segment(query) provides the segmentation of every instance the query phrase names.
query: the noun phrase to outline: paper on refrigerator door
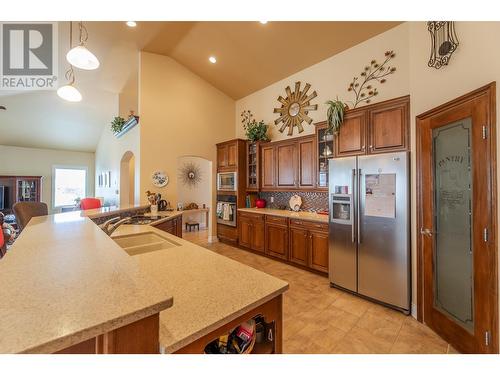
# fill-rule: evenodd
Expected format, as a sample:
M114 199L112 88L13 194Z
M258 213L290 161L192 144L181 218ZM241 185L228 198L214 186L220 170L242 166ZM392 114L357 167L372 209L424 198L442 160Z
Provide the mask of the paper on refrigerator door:
M391 218L395 218L396 212L395 206L396 196L396 174L367 174L365 177L365 216L369 216Z

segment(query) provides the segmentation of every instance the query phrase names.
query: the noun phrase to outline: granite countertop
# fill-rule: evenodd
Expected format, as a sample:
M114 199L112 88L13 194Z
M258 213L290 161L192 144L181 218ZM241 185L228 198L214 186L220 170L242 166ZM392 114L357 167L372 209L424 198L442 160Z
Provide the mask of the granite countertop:
M288 288L288 283L231 259L147 225L123 225L113 233L113 237L123 235L153 231L177 243L180 246L133 256L143 271L152 277L166 290L174 295L174 306L160 313L160 341L162 352L172 353L198 339L258 306L285 292Z
M0 263L0 353L51 353L155 314L172 306L173 302L173 291L146 273L137 260L127 254L89 218L104 213L91 210L84 213L79 211L33 218ZM118 212L108 208L107 212ZM131 209L121 207L120 211Z
M239 208L238 211L278 216L291 218L319 222L328 223L328 215L324 215L318 214L314 212L301 211L297 212L288 210L284 210L267 208Z

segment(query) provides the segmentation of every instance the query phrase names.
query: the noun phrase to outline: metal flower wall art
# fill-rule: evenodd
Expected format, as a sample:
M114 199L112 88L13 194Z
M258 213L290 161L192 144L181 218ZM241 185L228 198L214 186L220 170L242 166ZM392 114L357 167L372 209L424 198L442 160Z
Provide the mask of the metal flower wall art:
M305 120L309 125L314 120L308 116L308 111L317 110L318 106L317 104L311 105L309 102L317 96L316 90L309 95L307 93L311 86L308 82L302 91L300 90L301 84L301 81L295 83L295 88L292 93L290 86L286 86L286 98L279 96L277 100L282 104L280 108L274 108L273 112L279 114L279 118L274 121L275 125L277 125L281 122L283 123L279 130L282 134L288 126L288 136L293 135L294 126L298 128L299 134L304 131L302 124Z
M439 69L443 66L448 64L451 57L459 45L459 41L455 32L454 23L453 21L430 21L428 24L428 28L431 38L431 50L428 65L429 67L433 67Z
M187 162L180 168L179 173L179 179L182 183L190 188L194 188L200 183L202 179L202 175L201 170L198 165L192 162Z
M353 108L355 108L361 103L370 103L374 97L378 95L378 89L372 85L376 83L385 84L387 76L392 74L396 71L395 67L389 65L389 62L397 55L392 51L387 51L385 54L384 61L380 63L375 60L371 60L370 64L364 67L364 70L360 73L360 77L354 77L348 88L348 92L353 92L355 96L353 103Z

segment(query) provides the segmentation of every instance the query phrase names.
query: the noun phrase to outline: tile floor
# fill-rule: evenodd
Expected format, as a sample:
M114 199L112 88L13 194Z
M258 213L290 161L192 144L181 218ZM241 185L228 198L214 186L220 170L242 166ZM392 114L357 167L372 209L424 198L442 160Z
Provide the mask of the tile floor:
M401 353L409 354L418 353L436 354L457 353L455 349L428 328L411 317L346 293L329 287L328 278L221 243L209 244L207 240L207 230L183 233L184 239L198 244L217 253L231 258L279 278L285 280L290 284L290 288L284 295L284 353L333 353L352 354Z

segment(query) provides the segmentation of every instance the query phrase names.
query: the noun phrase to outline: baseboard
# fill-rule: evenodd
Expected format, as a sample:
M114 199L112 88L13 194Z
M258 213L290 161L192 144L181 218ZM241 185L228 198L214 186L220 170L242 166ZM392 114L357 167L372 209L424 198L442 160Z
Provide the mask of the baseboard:
M411 303L411 314L416 320L417 318L417 306L413 303Z
M213 236L209 235L208 238L208 243L214 243L219 242L219 240L217 236Z

